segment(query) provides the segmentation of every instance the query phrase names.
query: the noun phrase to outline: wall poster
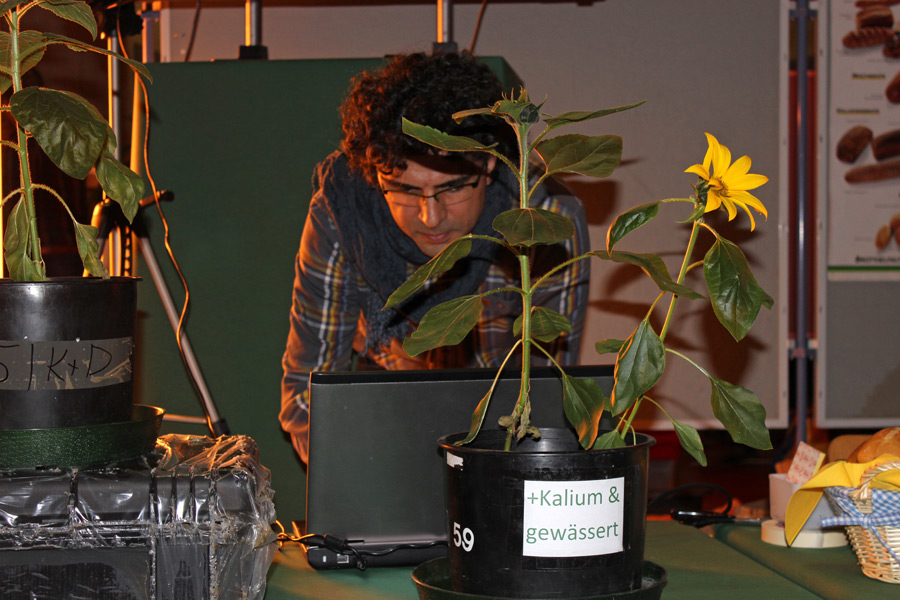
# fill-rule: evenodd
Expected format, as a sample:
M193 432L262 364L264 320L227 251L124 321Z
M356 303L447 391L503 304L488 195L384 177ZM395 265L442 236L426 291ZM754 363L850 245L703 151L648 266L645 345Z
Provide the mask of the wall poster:
M900 296L900 3L865 0L821 0L818 4L818 52L816 68L819 85L817 105L818 156L817 299L817 354L816 424L821 428L879 428L900 425L900 359L896 342L900 335L900 313L897 309Z
M829 76L827 114L827 156L821 158L828 161L828 241L827 262L829 279L900 280L900 35L894 25L900 23L900 7L856 0L831 0L830 5L830 25L827 31Z

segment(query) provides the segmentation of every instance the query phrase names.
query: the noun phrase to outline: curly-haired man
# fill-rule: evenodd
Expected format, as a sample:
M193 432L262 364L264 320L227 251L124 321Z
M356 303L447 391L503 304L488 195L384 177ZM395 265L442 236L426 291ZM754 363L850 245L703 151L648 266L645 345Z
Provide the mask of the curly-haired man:
M500 83L489 68L466 54L436 53L396 55L379 71L358 75L341 109L344 136L340 149L317 166L313 178L313 196L297 256L289 335L283 361L281 423L304 462L307 457L309 372L317 370L348 370L356 360L356 368L406 369L498 366L513 344L511 325L521 311L521 300L513 291L488 295L480 322L462 344L410 358L402 349L402 342L429 308L447 299L516 285L517 262L497 244L477 240L470 255L438 280L396 310L381 310L388 296L418 267L465 234L496 235L490 224L499 213L517 205L518 182L495 157L482 154L442 153L402 133L401 117L453 134L471 137L508 155L516 148L511 129L500 119L488 116L472 116L457 124L451 117L456 111L489 106L502 97ZM568 316L573 328L553 349L560 364L576 363L588 294L588 265L580 261L555 276L534 301ZM534 258L537 272L543 263L558 264L560 252L572 257L585 251L589 243L583 208L578 200L562 191L545 189L534 195L534 205L568 216L576 223L576 236L563 245L541 248Z

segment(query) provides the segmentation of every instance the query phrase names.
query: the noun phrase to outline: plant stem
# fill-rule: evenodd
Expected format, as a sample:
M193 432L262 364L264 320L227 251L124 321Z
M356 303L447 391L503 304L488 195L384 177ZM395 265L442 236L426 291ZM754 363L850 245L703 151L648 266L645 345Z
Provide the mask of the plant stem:
M530 195L528 188L528 161L529 151L527 145L527 139L530 126L524 123L519 124L515 127L517 139L519 143L519 147L520 165L517 173L519 181L520 195L520 208L524 209L528 208Z
M692 365L696 368L705 376L710 379L713 379L710 373L693 360L684 354L675 350L666 348L666 351L675 355L683 359Z
M27 147L27 133L17 121L17 135L21 185L24 194L25 212L28 225L28 236L29 240L26 252L43 275L43 264L35 214L34 199L34 190L31 178ZM18 35L19 31L19 15L17 11L10 11L8 19L10 31L9 36L10 40L9 57L12 69L13 94L22 89L21 59Z
M518 254L521 275L523 316L521 337L522 345L522 359L519 397L514 414L518 416L508 429L505 444L505 450L510 450L513 436L518 428L516 421L529 414L530 372L531 338L531 307L533 291L531 283L529 257L527 253ZM518 174L520 193L520 208L524 209L528 207L528 158L527 137L529 128L529 124L518 124L515 129L519 145L520 164Z
M698 219L693 222L691 233L677 280L677 284L682 284L689 269L691 264L690 260L697 240L702 221ZM672 321L676 303L679 298L673 293L663 326L659 335L660 341L664 340L669 327ZM634 403L630 409L621 434L623 439L628 430L631 428L632 423L638 412L644 396L640 396Z
M528 405L530 401L530 384L531 332L531 319L532 289L530 285L530 268L528 255L519 255L520 267L523 279L523 288L522 303L523 307L522 338L522 360L519 397L515 413L520 417L530 412ZM513 423L507 433L506 450L510 449L513 435L517 424Z
M624 440L627 433L632 427L632 423L638 412L644 396L638 397L635 402L629 410L628 417L624 421L620 420L620 424L624 423L620 436Z
M691 258L698 236L700 228L700 219L693 221L690 238L685 253L680 271L677 280L677 284L682 284L689 267ZM665 338L668 329L671 323L678 296L673 294L659 337L661 341Z

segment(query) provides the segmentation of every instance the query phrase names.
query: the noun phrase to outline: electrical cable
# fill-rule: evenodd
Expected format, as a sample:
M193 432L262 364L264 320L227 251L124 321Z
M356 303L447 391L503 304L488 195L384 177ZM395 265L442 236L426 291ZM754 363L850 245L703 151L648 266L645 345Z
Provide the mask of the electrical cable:
M710 524L727 522L732 523L745 523L760 524L759 519L739 519L732 515L728 514L731 510L733 505L733 498L727 490L719 485L708 483L694 483L678 486L664 492L649 502L647 506L648 514L653 506L662 502L685 491L698 488L712 490L723 495L727 501L726 507L721 511L714 511L675 509L669 510L669 516L679 523L696 527L703 527Z
M182 360L189 372L191 385L199 396L203 397L199 384L194 378L184 346L183 341L185 322L190 307L190 290L185 276L176 257L170 242L170 230L168 221L161 206L160 199L162 192L158 188L150 170L149 157L150 118L149 103L149 94L145 83L139 74L135 74L134 80L141 90L145 109L145 131L142 150L145 174L152 190L152 197L164 229L164 245L172 265L178 276L185 294L175 333L177 347ZM214 423L206 409L207 415L207 425L214 436L230 433L222 418ZM124 58L130 58L124 44L119 45Z
M470 55L474 55L474 50L488 0L482 0L472 37L468 51Z
M431 542L413 543L407 543L399 544L378 551L370 550L357 550L360 555L373 557L384 556L400 550L409 549L423 549L446 545L446 541L429 541Z
M367 570L368 564L366 557L376 557L385 556L397 551L408 549L424 549L447 544L442 540L417 543L403 543L376 551L359 549L345 539L331 534L311 534L293 535L286 532L279 521L275 525L281 530L276 533L276 540L280 547L285 543L297 543L308 548L313 547L325 548L339 554L352 555L356 560L354 565L359 571Z
M189 62L196 37L202 5L202 0L197 0L197 2L193 18L192 27L188 45L185 56L184 62Z
M351 545L344 539L333 535L325 534L306 534L298 536L293 535L282 532L277 535L277 541L281 545L286 542L298 543L307 547L323 547L340 554L353 555L356 559L355 565L358 570L363 571L367 568L367 563L359 551Z
M692 483L675 487L662 493L651 500L647 506L649 512L652 507L664 500L688 490L699 488L703 488L719 492L724 496L727 502L726 507L721 514L726 514L732 509L733 503L733 499L730 493L724 488L718 485L709 483Z

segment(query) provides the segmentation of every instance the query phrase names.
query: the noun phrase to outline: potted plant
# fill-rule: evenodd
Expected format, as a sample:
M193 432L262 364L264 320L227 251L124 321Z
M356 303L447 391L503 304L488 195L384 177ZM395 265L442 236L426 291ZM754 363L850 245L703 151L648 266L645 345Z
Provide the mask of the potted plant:
M97 23L88 3L78 0L7 0L0 4L0 13L7 26L0 34L0 91L3 95L2 113L16 125L1 143L16 153L19 170L19 183L1 199L9 214L4 223L3 250L7 278L0 279L0 430L34 429L89 425L127 420L132 416L131 359L135 321L136 280L132 278L111 278L98 256L97 228L77 222L64 198L55 189L34 180L29 158L38 146L65 174L81 180L93 171L107 197L118 202L129 221L136 214L143 191L143 179L115 158L116 138L111 128L95 107L82 97L65 90L23 85L24 75L39 64L49 47L61 46L77 52L92 52L116 57L142 76L150 78L147 69L140 63L82 41L54 33L25 29L26 15L37 8L78 25L97 37ZM41 202L59 201L72 219L78 251L89 277L47 278L38 235L36 208Z
M717 318L737 341L747 335L762 306L771 307L774 301L757 283L739 246L723 238L703 216L722 207L732 220L741 206L756 226L750 207L766 216L765 206L748 192L766 182L766 177L749 173L751 161L745 156L732 163L730 151L709 134L706 157L685 171L699 176L692 196L640 204L621 213L608 228L606 248L569 259L536 278L531 275L528 249L537 244L556 244L573 236L574 228L567 218L530 207L530 195L544 179L564 172L606 178L621 160L622 140L616 136L562 135L550 138L547 134L560 127L634 108L638 104L593 112L570 112L554 117L542 115L523 89L517 98L505 98L489 107L455 113L457 122L477 113L504 119L515 131L519 144L519 163L476 141L404 120L404 132L442 151L490 153L512 170L520 184L519 206L499 215L492 224L500 237L483 237L516 254L521 268L522 313L513 326L518 339L502 365L518 353L521 369L521 392L511 413L500 420L500 428L482 431L483 419L494 386L478 404L468 432L442 437L441 444L447 455L448 509L451 577L454 591L503 597L578 597L634 590L642 585L647 453L653 439L634 432L632 423L643 402L656 403L648 394L662 376L668 353L691 363L710 379L712 411L736 441L760 449L771 448L764 408L752 391L716 378L685 355L664 345L679 299L705 299L683 283L688 270L703 267L709 301ZM599 353L616 353L614 389L607 399L593 380L571 378L543 347L571 328L564 315L531 304L532 294L547 278L574 261L593 258L640 267L660 290L627 340L604 339L595 345ZM411 355L461 341L475 325L486 293L447 301L426 313L403 347ZM681 268L674 280L659 255L616 250L622 238L655 218L664 205L684 205L687 209L675 226L690 230ZM530 422L529 374L532 352L544 353L560 372L565 413L574 431L542 431ZM469 251L473 234L459 238L417 271L388 300L386 307L397 305L416 293L429 278L444 272ZM704 466L707 462L697 430L670 417L682 447ZM715 236L711 248L701 259L694 257L695 243L702 230ZM668 301L661 330L656 332L649 318ZM605 411L618 420L610 431L600 431L600 419ZM533 174L530 165L537 158L544 167ZM544 129L532 136L532 128L543 120Z

